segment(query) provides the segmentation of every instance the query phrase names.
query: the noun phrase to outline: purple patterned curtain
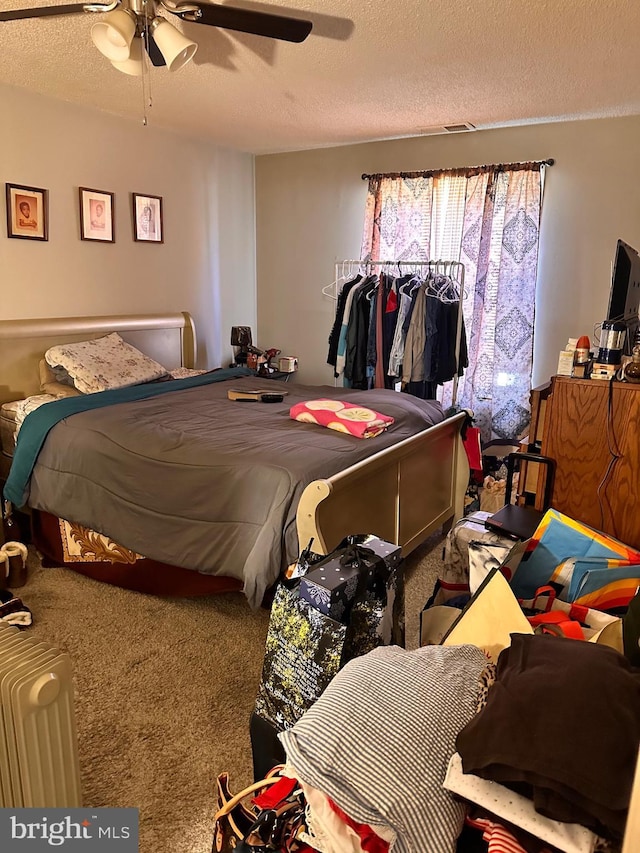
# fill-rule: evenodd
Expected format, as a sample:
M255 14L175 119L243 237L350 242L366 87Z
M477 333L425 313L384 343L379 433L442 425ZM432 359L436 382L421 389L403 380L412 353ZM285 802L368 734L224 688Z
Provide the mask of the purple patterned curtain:
M434 185L453 177L454 173L445 172L423 178L374 178L370 180L361 256L376 260L429 259L431 251L439 258L438 244L447 246L451 253L444 260L461 260L465 266L465 293L463 308L469 351L469 366L458 384L457 402L460 406L472 409L484 440L521 437L527 432L530 418L529 398L531 383L535 302L541 196L541 164L528 162L506 170L494 169L473 170L466 178L466 192L459 193L460 172L455 173L458 189L455 193L439 193L443 205L458 205L457 211L438 210L434 200ZM434 231L434 222L445 218L462 222L462 228L446 235L443 242ZM451 402L451 388L445 386L441 397L445 406Z
M361 257L373 260L429 260L432 210L433 182L431 178L383 178L370 179L366 205Z

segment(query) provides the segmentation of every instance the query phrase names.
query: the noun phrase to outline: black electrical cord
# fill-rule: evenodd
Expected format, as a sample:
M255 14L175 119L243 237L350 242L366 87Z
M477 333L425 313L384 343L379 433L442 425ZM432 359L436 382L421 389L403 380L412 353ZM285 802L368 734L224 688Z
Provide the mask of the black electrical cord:
M609 382L607 409L607 421L606 428L608 450L611 457L604 474L598 486L597 491L601 522L600 529L604 530L605 523L604 512L604 493L609 479L616 463L622 457L615 433L614 424L613 401L613 384L619 381L615 375ZM609 510L612 521L613 532L617 537L615 519L610 507Z

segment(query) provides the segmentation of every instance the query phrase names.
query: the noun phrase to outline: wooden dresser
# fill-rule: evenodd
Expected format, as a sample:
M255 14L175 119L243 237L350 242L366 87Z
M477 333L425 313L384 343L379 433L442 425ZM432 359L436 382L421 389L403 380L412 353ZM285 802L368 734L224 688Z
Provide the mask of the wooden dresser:
M640 385L557 376L552 379L550 393L546 401L541 453L555 459L557 464L552 501L552 506L565 514L612 535L633 547L640 548Z

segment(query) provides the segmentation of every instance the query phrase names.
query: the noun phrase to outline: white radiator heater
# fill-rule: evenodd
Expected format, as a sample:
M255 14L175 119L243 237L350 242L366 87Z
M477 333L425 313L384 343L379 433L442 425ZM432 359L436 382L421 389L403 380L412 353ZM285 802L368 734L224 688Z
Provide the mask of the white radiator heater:
M81 806L81 795L71 661L68 655L0 620L0 807L57 807L68 808Z

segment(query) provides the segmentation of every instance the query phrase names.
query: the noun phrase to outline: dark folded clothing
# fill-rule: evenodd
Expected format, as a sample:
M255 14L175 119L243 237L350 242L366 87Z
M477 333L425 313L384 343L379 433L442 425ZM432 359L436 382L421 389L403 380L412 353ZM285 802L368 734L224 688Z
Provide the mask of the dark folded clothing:
M584 642L545 635L514 635L511 647L502 652L498 661L496 683L489 693L486 706L458 735L457 748L461 755L464 771L501 783L531 797L537 810L553 819L582 824L600 834L614 838L623 837L640 738L640 671L633 668L625 658L613 649Z

